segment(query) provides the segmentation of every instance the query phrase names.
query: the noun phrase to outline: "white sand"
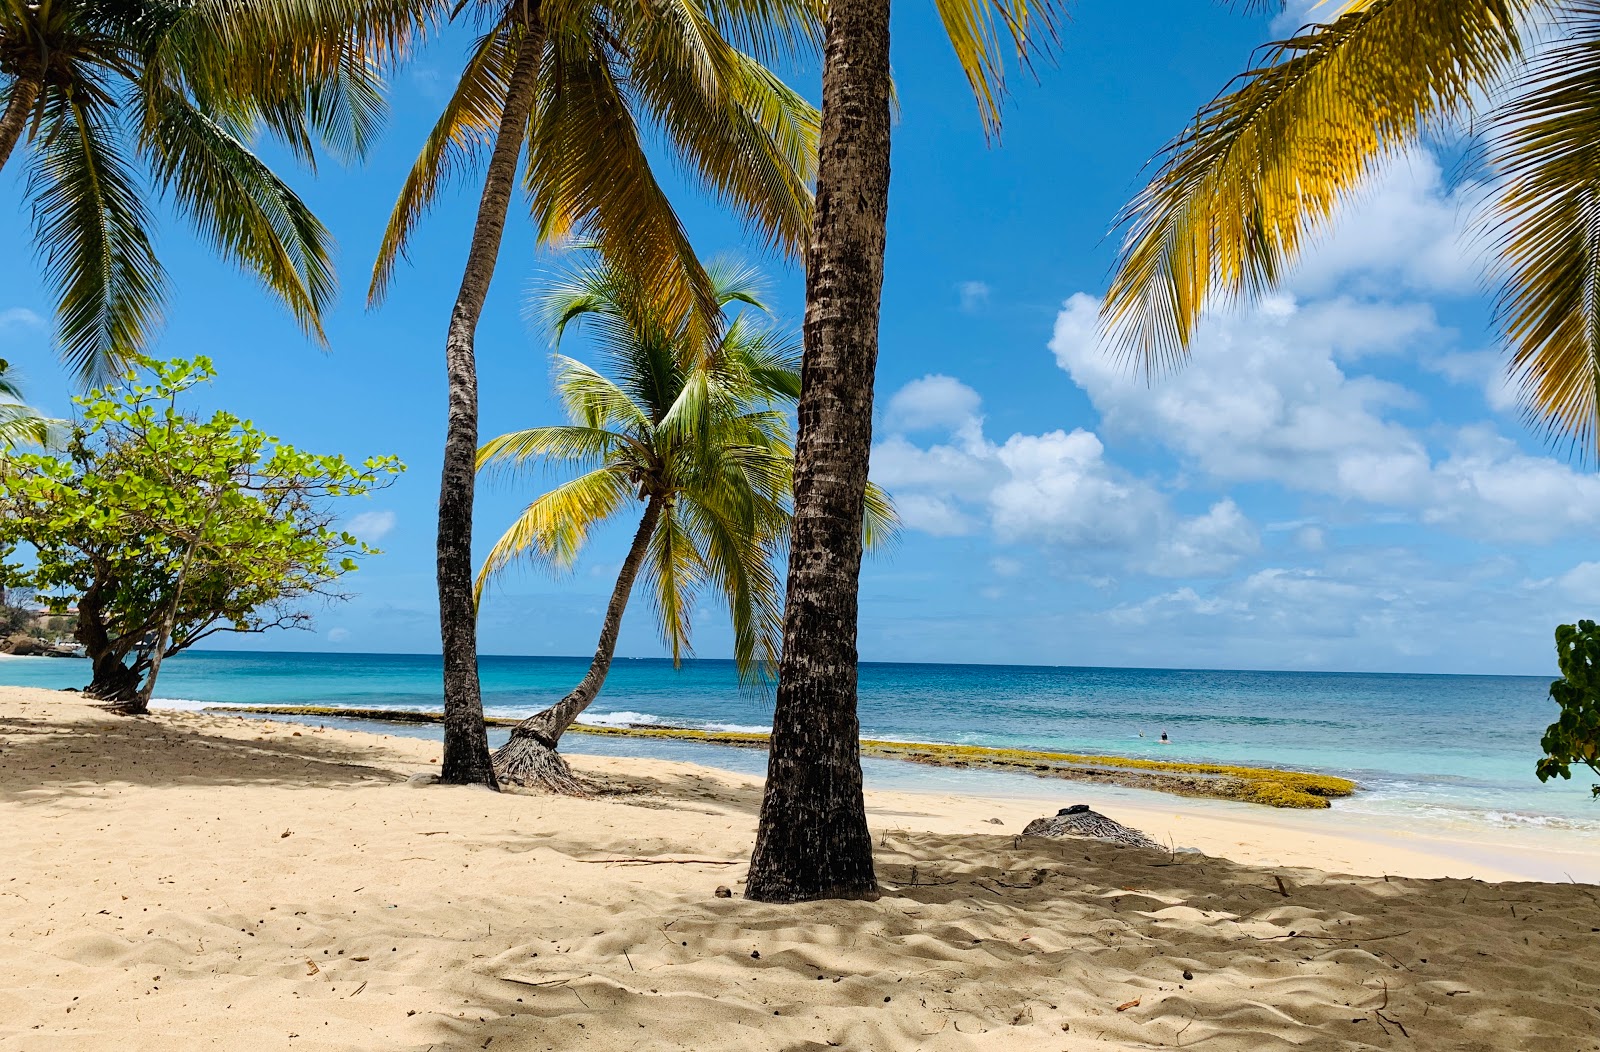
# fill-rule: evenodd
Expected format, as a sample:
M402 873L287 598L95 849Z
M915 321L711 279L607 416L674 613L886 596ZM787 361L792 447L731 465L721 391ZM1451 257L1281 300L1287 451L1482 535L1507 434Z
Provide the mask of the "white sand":
M759 797L756 779L665 761L582 759L585 771L641 785L638 795L580 801L406 784L437 752L429 742L183 712L136 720L106 716L65 693L0 687L0 1050L502 1050L588 1049L877 1050L1150 1048L1600 1050L1600 887L1416 878L1441 873L1513 876L1535 863L1461 843L1373 831L1329 813L1295 814L1174 800L1170 806L1102 805L1121 820L1222 858L1013 837L1039 803L876 792L869 800L884 896L879 902L772 906L714 897L719 883L739 891ZM1595 866L1596 854L1533 862ZM1392 876L1336 877L1309 867Z

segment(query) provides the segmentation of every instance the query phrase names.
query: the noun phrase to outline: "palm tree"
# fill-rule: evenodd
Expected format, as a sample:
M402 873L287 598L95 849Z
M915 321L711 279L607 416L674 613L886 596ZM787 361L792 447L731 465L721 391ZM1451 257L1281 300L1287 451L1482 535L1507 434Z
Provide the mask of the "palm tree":
M537 497L495 545L477 579L479 601L486 584L518 560L532 559L555 570L571 568L596 526L637 510L639 521L608 604L593 661L580 683L557 704L523 721L493 758L499 782L579 795L587 792L556 751L561 735L597 697L607 676L631 590L641 572L650 589L662 637L677 664L690 650L691 616L698 593L709 588L726 600L734 631L734 657L742 679L759 682L776 667L782 623L781 583L774 564L789 533L792 466L788 416L800 387L798 349L787 335L741 312L728 321L712 354L695 354L693 324L664 317L635 281L605 263L577 269L543 295L540 310L558 343L571 323L586 320L594 324L602 370L557 354L555 384L571 423L504 434L479 450L478 465L523 470L534 465L584 470L582 474ZM745 268L719 267L709 274L721 310L740 303L764 312L757 276ZM884 541L894 529L894 513L881 491L869 491L868 544Z
M1600 447L1600 295L1600 36L1600 4L1592 0L1355 0L1334 6L1337 17L1265 48L1258 61L1204 108L1164 153L1156 174L1118 219L1128 234L1101 315L1109 340L1151 370L1183 359L1203 311L1219 301L1258 297L1279 283L1304 247L1373 172L1429 134L1469 121L1481 131L1489 168L1499 176L1484 218L1493 238L1500 289L1496 319L1512 348L1509 366L1529 417L1593 456Z
M798 244L809 222L816 129L816 112L759 62L805 50L814 42L821 0L498 0L424 1L437 20L468 12L487 24L401 192L376 263L370 299L379 302L412 230L450 177L487 159L471 246L445 338L448 410L438 517L437 574L444 669L445 740L440 778L448 784L496 784L483 722L477 669L471 543L477 424L475 332L491 281L524 146L528 157L521 175L539 238L549 243L581 231L667 311L694 317L708 342L716 297L650 165L640 127L652 124L700 182L739 211L769 240L787 250Z
M0 358L0 457L17 445L50 446L59 441L64 431L63 422L45 416L24 402L19 380L8 362Z
M762 901L795 901L831 897L876 897L877 891L862 793L856 702L856 635L863 511L871 446L871 417L888 198L890 145L889 0L855 0L830 5L826 26L816 208L807 254L804 372L795 472L795 504L782 652L767 781L745 896ZM1051 41L1060 4L1052 0L936 0L936 7L972 88L987 130L997 133L1004 88L1004 50L1011 44L1023 58Z
M323 339L321 316L335 289L328 233L302 201L247 145L264 128L308 160L318 141L349 155L363 151L382 110L376 76L357 36L379 20L355 9L373 0L267 0L243 6L235 0L0 0L0 169L22 143L28 162L26 189L45 278L56 289L60 353L85 383L107 376L145 346L161 313L165 281L150 238L151 217L136 167L191 220L200 235L284 301L309 335Z

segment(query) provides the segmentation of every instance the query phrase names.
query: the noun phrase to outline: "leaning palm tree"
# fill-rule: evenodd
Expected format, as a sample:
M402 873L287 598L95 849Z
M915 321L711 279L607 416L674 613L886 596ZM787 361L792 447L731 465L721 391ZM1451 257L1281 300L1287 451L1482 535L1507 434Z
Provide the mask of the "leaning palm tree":
M0 457L18 445L50 446L59 441L64 433L64 422L47 417L24 401L19 380L8 362L0 358Z
M695 318L703 346L711 340L716 297L646 156L642 126L652 126L699 182L746 217L765 238L788 250L798 245L809 222L817 124L815 111L760 63L812 49L823 0L461 0L418 0L438 18L476 17L483 26L457 85L402 189L379 252L369 299L380 301L413 230L451 176L483 167L482 191L464 273L445 337L448 411L439 504L436 566L444 676L444 745L440 778L447 783L496 784L487 746L477 669L471 544L475 456L478 443L475 333L492 278L519 170L539 239L550 243L578 233L598 244L666 312Z
M1208 306L1258 296L1278 285L1302 251L1375 172L1427 136L1471 124L1480 133L1495 187L1482 219L1492 233L1500 288L1496 318L1512 349L1509 367L1530 418L1594 456L1600 445L1600 136L1600 3L1595 0L1355 0L1329 6L1330 19L1265 48L1254 64L1205 107L1163 154L1155 176L1119 217L1128 235L1101 314L1111 344L1151 370L1181 361Z
M816 212L807 253L804 373L795 472L795 520L792 534L783 647L767 781L745 895L764 902L877 895L862 789L858 736L856 627L861 559L861 530L870 456L873 391L888 200L890 143L889 0L852 0L830 4L826 28ZM1060 0L934 0L989 132L998 132L1006 50L1014 49L1022 61L1052 41Z
M694 352L695 327L688 319L665 317L636 281L601 263L576 269L545 292L539 307L558 344L570 325L586 320L594 327L601 370L557 354L554 383L571 423L513 432L489 441L478 453L479 467L520 471L535 466L583 471L536 498L494 546L478 576L477 593L515 562L530 559L556 571L572 567L595 527L635 512L639 521L607 606L593 661L579 684L557 703L521 722L493 758L499 782L582 796L589 790L556 752L561 736L598 696L610 668L626 604L641 572L650 590L662 638L677 664L690 650L691 615L697 594L710 589L726 601L734 632L734 657L742 679L759 681L776 666L782 622L781 584L774 565L789 531L792 457L787 413L799 391L798 350L790 337L752 317L764 310L755 273L736 267L712 268L709 277L721 310L738 303L752 307L729 320L709 355ZM869 493L868 543L888 536L895 519L884 495Z
M306 160L319 142L349 155L363 151L383 108L371 56L363 48L362 33L383 20L359 11L372 0L264 0L244 6L235 0L0 0L0 170L21 146L27 163L26 191L45 279L56 290L60 353L86 383L108 375L144 348L161 313L165 277L151 242L151 216L139 170L190 219L202 237L283 300L306 331L322 340L322 314L335 289L328 233L303 202L249 147L258 130L268 130Z

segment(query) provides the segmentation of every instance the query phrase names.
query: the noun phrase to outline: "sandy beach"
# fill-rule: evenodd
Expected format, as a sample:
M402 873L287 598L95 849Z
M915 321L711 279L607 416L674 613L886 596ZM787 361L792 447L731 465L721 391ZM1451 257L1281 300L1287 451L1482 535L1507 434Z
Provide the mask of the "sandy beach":
M1063 791L1186 851L1160 852L1016 836L1040 802L881 792L869 796L882 900L773 907L738 897L760 797L757 778L665 761L578 758L580 769L634 791L586 801L414 785L437 754L430 742L210 714L168 712L135 721L102 714L69 693L0 687L0 932L0 1048L29 1050L186 1049L857 1049L1305 1048L1600 1049L1600 888L1588 883L1597 858L1497 858L1493 847L1360 827L1332 813L1289 815L1247 805L1101 803L1078 786ZM1580 866L1572 883L1502 882L1551 865Z

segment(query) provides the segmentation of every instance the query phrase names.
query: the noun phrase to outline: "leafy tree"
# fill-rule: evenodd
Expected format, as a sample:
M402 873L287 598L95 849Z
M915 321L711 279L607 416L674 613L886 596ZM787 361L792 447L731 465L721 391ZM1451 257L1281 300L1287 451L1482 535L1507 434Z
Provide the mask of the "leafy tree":
M0 589L0 637L8 637L18 633L27 633L34 628L37 619L34 612L28 605L29 596L23 591L11 589Z
M596 526L637 510L640 520L611 594L593 660L581 682L558 703L522 721L494 757L496 777L507 783L582 795L586 790L555 750L562 737L603 688L634 581L642 573L674 664L690 651L690 622L697 594L709 588L727 602L734 633L734 659L745 681L759 681L776 668L783 625L783 589L775 564L788 538L793 463L787 414L800 390L799 351L790 337L743 312L728 321L713 354L696 356L685 344L693 338L691 325L662 319L637 284L607 265L578 268L544 294L539 307L558 343L573 322L589 321L594 327L602 370L557 354L555 385L572 423L503 434L478 451L479 466L521 472L533 467L580 469L583 473L534 499L495 545L478 576L479 601L485 585L519 559L532 559L558 571L573 566ZM718 266L709 273L722 309L741 304L765 311L754 271ZM894 514L883 493L869 490L868 544L883 540L894 528Z
M307 624L306 599L335 596L333 583L356 567L356 556L376 552L348 533L334 529L333 498L364 495L388 483L403 468L394 457L375 457L356 468L340 457L305 454L230 413L218 412L205 420L177 409L178 397L215 374L207 358L145 363L146 378L130 370L120 384L98 389L76 400L82 413L61 455L21 454L0 463L0 546L9 558L24 544L33 558L3 565L4 585L28 587L58 611L77 603L76 636L93 662L93 678L86 693L125 713L145 713L163 657L186 649L219 632L252 633Z
M1572 764L1582 764L1600 776L1600 625L1584 619L1575 625L1560 625L1555 632L1561 678L1550 685L1550 695L1561 709L1560 718L1546 730L1540 744L1546 755L1538 762L1536 773L1542 783L1555 776L1570 780ZM1594 797L1600 798L1600 783L1592 788Z
M803 390L799 402L794 514L783 644L766 787L745 895L755 900L784 902L832 897L876 897L877 891L861 783L857 705L857 626L862 528L871 446L873 392L888 202L890 143L889 0L851 0L828 4L815 215L807 252ZM986 131L998 132L1006 50L1015 50L1023 61L1053 38L1059 0L935 0L935 7L975 96Z
M1269 46L1167 147L1155 176L1119 217L1128 234L1101 318L1116 346L1152 369L1181 360L1208 305L1261 296L1275 287L1339 207L1357 200L1365 179L1429 134L1469 125L1497 178L1485 220L1501 281L1497 319L1512 350L1509 366L1530 415L1594 454L1600 441L1600 300L1592 294L1600 244L1595 237L1595 171L1600 165L1600 4L1592 0L1346 0L1329 8L1336 17Z
M48 418L24 402L20 385L8 362L0 358L0 457L17 445L49 446L61 437L61 422Z
M379 26L411 26L415 15L396 16L371 0L188 0L5 0L0 3L0 169L22 143L28 160L26 189L45 278L57 290L59 342L64 356L86 381L105 376L144 347L161 312L165 278L151 242L147 191L136 167L191 220L201 237L280 297L310 334L322 339L321 316L335 289L329 234L300 199L249 147L256 132L265 128L306 160L318 141L345 155L363 152L383 110L378 84L362 35Z
M414 228L451 177L482 170L481 196L465 268L444 341L449 403L439 506L437 573L444 668L445 737L440 778L447 783L495 783L482 716L473 601L472 516L478 434L475 332L493 274L524 148L527 155L521 174L538 237L548 243L578 233L592 240L670 313L692 315L708 341L716 312L715 294L646 156L643 129L653 128L691 177L745 216L761 235L787 250L799 246L809 221L817 123L815 111L760 63L810 50L823 0L536 0L415 0L415 9L434 21L473 17L484 26L455 88L400 193L376 265L369 299L379 301Z

